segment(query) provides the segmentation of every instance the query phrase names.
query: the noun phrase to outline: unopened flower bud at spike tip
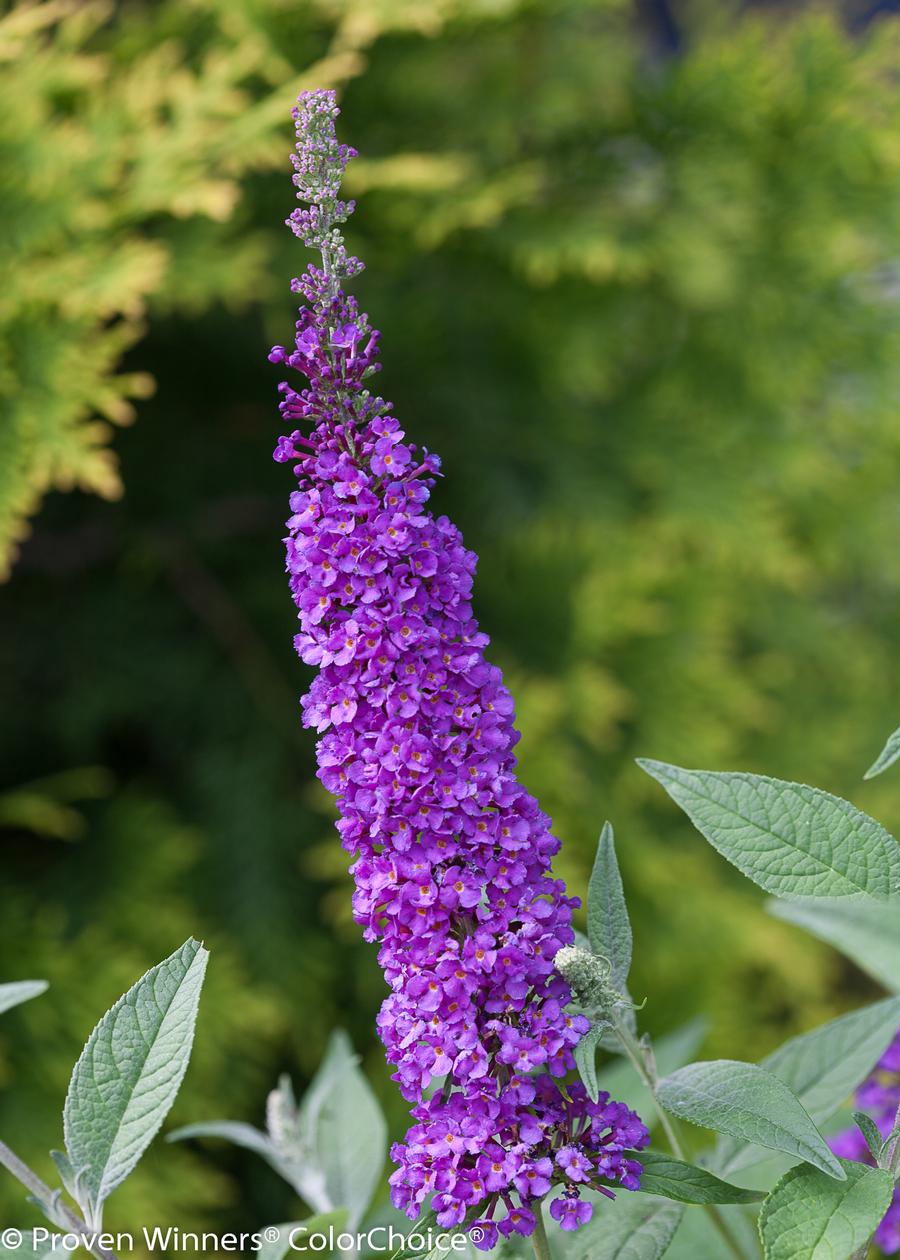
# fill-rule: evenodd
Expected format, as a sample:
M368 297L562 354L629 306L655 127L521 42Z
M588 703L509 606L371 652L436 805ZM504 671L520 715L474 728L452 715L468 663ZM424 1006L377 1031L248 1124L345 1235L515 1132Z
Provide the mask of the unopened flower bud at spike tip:
M556 969L569 985L578 1001L595 1016L610 1012L616 1004L626 1000L611 984L611 965L607 960L577 946L565 946L555 955L554 964Z
M650 1138L639 1117L604 1094L593 1104L581 1084L557 1084L575 1068L573 1049L590 1024L567 1008L573 993L553 962L573 942L572 911L577 904L550 869L559 846L546 816L516 778L514 704L471 608L476 559L453 522L427 508L441 462L408 440L388 401L371 393L366 383L377 368L378 335L341 282L362 269L346 252L339 228L354 206L339 199L341 176L354 151L336 140L334 93L304 93L295 112L298 139L294 181L303 206L289 218L291 229L323 257L291 285L303 298L293 347L274 347L269 358L306 379L280 386L286 431L276 447L275 460L292 463L298 480L287 525L286 567L300 622L296 651L319 671L302 703L305 724L318 730L318 776L336 800L342 844L354 857L353 914L368 940L379 942L379 960L390 990L376 1022L397 1082L412 1107L413 1127L392 1150L391 1200L412 1219L429 1203L444 1229L478 1212L487 1238L534 1230L533 1204L555 1186L568 1186L559 1223L573 1229L590 1215L575 1203L579 1184L611 1194L610 1186L636 1189L641 1165L629 1156Z

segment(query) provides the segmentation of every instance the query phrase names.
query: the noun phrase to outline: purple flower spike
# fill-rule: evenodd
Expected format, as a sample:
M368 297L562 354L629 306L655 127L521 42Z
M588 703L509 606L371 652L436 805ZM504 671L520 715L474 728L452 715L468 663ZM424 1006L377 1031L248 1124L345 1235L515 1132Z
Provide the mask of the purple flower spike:
M399 1088L412 1105L413 1127L393 1150L392 1201L412 1219L429 1203L442 1226L454 1227L478 1215L485 1248L502 1234L533 1232L535 1204L557 1183L637 1188L640 1165L624 1156L650 1141L640 1118L604 1095L593 1104L579 1082L562 1089L557 1082L575 1069L573 1051L588 1022L565 1011L572 992L553 966L556 952L573 943L572 912L577 903L550 871L558 846L547 817L516 779L514 706L499 669L485 658L488 637L478 628L471 601L477 559L451 521L426 509L440 466L438 458L410 443L388 403L365 386L377 368L377 335L340 282L362 269L346 252L339 228L354 208L338 199L341 175L354 152L336 141L334 93L313 91L299 98L295 184L305 206L287 220L299 238L322 252L322 269L312 266L291 287L303 296L293 349L276 347L269 358L305 375L306 386L280 385L287 435L278 441L275 460L294 463L298 485L290 500L285 566L301 624L295 642L302 660L320 670L302 702L304 723L319 732L318 776L336 801L343 847L353 855L353 913L367 940L380 942L379 959L390 990L376 1022ZM565 1229L585 1222L591 1208L580 1201L565 1210Z

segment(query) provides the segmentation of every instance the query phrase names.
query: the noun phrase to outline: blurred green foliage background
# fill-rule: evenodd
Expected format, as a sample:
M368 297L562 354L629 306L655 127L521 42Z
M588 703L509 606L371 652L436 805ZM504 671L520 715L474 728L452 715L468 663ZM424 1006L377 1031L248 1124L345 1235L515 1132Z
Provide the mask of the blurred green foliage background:
M348 1026L398 1133L405 1117L372 1036L382 979L350 918L346 869L298 711L307 675L292 653L293 614L282 572L280 538L291 474L269 461L278 422L268 347L291 334L290 278L308 261L281 222L291 208L289 108L303 85L342 89L344 137L363 151L349 181L360 202L350 242L369 264L355 289L384 335L383 389L415 437L445 457L435 507L456 519L481 557L476 607L520 704L521 770L565 840L559 871L583 891L602 819L615 822L639 950L631 988L659 1033L703 1013L711 1052L746 1059L870 995L871 985L828 950L765 916L759 894L719 860L632 761L635 755L798 778L846 795L896 829L900 822L897 780L858 781L897 719L900 529L900 17L829 7L633 4L624 0L158 0L154 3L40 2L8 5L0 24L0 524L11 578L2 593L3 776L2 979L48 977L50 994L4 1017L0 1033L0 1133L49 1176L68 1072L95 1019L140 972L194 933L213 950L194 1059L173 1120L256 1119L279 1069L307 1080L334 1025ZM157 1146L108 1209L111 1228L170 1221L188 1228L257 1225L298 1213L274 1174L239 1151ZM16 1188L0 1181L0 1217L25 1223Z

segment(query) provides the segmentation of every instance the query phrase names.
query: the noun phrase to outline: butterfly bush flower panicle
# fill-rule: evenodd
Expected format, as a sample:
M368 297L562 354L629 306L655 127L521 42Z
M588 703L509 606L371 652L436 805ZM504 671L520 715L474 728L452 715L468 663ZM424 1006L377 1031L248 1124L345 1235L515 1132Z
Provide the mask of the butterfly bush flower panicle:
M589 1023L568 1009L572 991L553 963L556 953L573 944L572 899L550 870L558 847L547 818L516 778L514 705L472 611L475 558L452 521L427 509L440 467L439 458L408 440L389 404L366 385L377 369L377 334L341 284L363 268L347 251L340 228L355 207L339 197L342 173L355 152L335 139L335 94L317 90L299 98L294 180L301 205L286 222L323 259L292 284L303 297L293 348L274 347L269 359L301 373L307 384L280 386L286 433L277 444L275 459L292 463L299 483L290 500L286 556L290 586L299 613L298 654L319 670L303 702L304 723L318 731L318 776L336 800L342 844L353 856L353 912L367 939L380 943L379 959L389 986L377 1027L415 1123L393 1151L392 1199L411 1219L429 1205L443 1228L477 1217L483 1248L504 1234L533 1232L536 1202L555 1190L551 1213L565 1230L589 1221L593 1207L581 1190L638 1189L641 1166L632 1155L649 1141L639 1117L604 1094L593 1104L581 1084L561 1084L574 1067L573 1050Z
M867 1113L875 1122L883 1139L887 1139L894 1127L900 1114L900 1029L869 1076L857 1090L854 1101L857 1110ZM874 1242L886 1256L900 1254L900 1190L896 1190L892 1203L875 1233ZM873 1160L860 1129L854 1126L832 1138L831 1146L835 1154L842 1158L872 1164Z

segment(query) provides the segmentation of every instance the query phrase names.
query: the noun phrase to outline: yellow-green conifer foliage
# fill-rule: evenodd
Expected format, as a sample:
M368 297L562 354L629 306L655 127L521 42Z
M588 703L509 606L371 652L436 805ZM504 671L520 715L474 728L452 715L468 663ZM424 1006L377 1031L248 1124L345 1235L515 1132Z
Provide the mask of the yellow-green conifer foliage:
M242 182L250 172L274 168L285 156L284 119L288 103L305 85L343 83L364 66L364 50L386 29L416 22L414 7L404 3L287 5L275 0L252 5L221 0L114 5L110 0L22 0L0 17L0 275L0 576L7 572L28 520L48 490L78 488L113 499L123 490L112 442L114 427L135 419L135 401L147 397L155 383L144 370L121 371L121 357L142 333L151 309L199 311L213 302L242 303L259 294L264 282L265 234L249 228L241 208Z

